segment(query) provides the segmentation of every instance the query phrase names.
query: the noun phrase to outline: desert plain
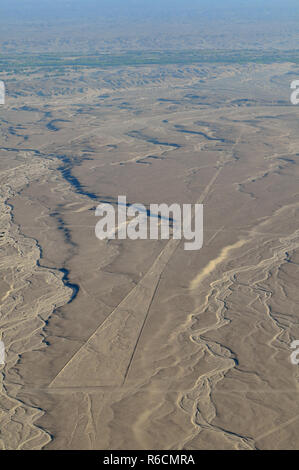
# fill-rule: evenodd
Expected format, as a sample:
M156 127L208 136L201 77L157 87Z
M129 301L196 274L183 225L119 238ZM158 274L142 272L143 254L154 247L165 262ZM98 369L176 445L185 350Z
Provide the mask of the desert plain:
M299 448L298 367L290 362L292 341L299 339L298 313L299 213L298 108L290 103L290 81L299 77L299 67L291 62L253 63L208 63L95 66L58 66L46 71L38 65L0 74L6 85L6 104L0 107L0 172L1 230L0 239L1 299L0 336L6 347L6 364L1 366L0 448L5 449L290 449ZM118 195L126 195L128 203L204 204L204 241L201 250L185 251L183 240L98 240L95 235L95 207L104 201L115 205Z

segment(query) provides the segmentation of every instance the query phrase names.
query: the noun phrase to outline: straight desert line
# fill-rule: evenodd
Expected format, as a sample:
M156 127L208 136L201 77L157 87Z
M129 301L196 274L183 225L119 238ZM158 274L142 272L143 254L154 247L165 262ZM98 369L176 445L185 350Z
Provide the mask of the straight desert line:
M140 281L114 309L102 323L97 328L94 332L79 348L52 380L48 386L51 387L59 381L69 380L69 377L63 379L63 376L67 371L78 359L79 363L87 352L86 346L93 343L98 340L102 348L105 342L103 334L107 341L107 334L111 341L115 338L114 346L115 350L110 350L110 360L112 355L117 353L117 338L120 332L124 328L123 321L124 311L129 311L132 318L136 317L136 323L126 335L126 351L129 355L127 363L124 364L125 351L123 351L123 356L121 361L117 361L117 367L122 369L122 382L126 379L131 368L132 364L139 340L140 340L144 325L148 317L150 308L156 293L160 278L166 266L174 254L179 245L181 240L170 239L164 248L155 260L151 267ZM198 200L198 203L202 203L222 170L222 166L216 171ZM142 314L138 310L142 308L138 303L138 298L142 292L143 302L147 304L146 311ZM105 368L104 364L107 360L107 367L109 361L103 357L101 367ZM101 355L105 352L101 350ZM143 290L146 289L146 294ZM115 372L114 376L118 375ZM111 369L111 362L109 365Z

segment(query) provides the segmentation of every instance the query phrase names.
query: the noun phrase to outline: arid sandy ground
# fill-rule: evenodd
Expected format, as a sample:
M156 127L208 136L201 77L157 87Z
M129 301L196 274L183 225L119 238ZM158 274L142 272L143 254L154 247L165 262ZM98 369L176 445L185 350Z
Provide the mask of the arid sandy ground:
M2 449L291 449L299 447L298 367L290 363L291 342L299 337L298 316L299 210L298 175L298 107L289 104L290 81L299 77L296 67L290 64L256 65L245 66L165 66L66 70L46 74L38 70L16 77L1 75L7 86L7 103L0 108L1 250L1 337L7 349L7 363L1 369L0 445ZM103 201L115 202L118 195L126 195L129 203L204 203L204 245L200 251L184 251L182 241L99 241L94 234L96 205Z

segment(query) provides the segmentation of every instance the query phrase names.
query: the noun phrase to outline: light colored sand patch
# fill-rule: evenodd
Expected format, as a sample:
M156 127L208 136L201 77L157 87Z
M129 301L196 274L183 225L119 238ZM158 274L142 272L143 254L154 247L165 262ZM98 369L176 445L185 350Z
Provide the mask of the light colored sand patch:
M245 238L231 245L229 245L223 248L220 253L219 256L209 262L203 270L191 281L190 286L190 290L194 290L198 288L201 283L203 279L210 275L216 268L216 267L226 259L227 259L230 254L232 250L242 247L246 242Z

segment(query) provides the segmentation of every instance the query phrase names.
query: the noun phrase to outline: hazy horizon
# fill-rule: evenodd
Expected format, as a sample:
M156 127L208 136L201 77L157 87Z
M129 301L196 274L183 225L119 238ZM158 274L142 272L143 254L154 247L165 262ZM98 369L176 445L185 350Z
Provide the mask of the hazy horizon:
M255 0L156 0L68 0L64 1L58 0L12 0L3 2L0 7L0 15L1 21L37 21L84 20L88 19L94 21L106 18L129 20L143 20L154 19L167 20L174 19L207 20L228 19L233 18L237 20L271 21L286 19L292 21L299 16L298 2L294 0L265 0L261 1Z

